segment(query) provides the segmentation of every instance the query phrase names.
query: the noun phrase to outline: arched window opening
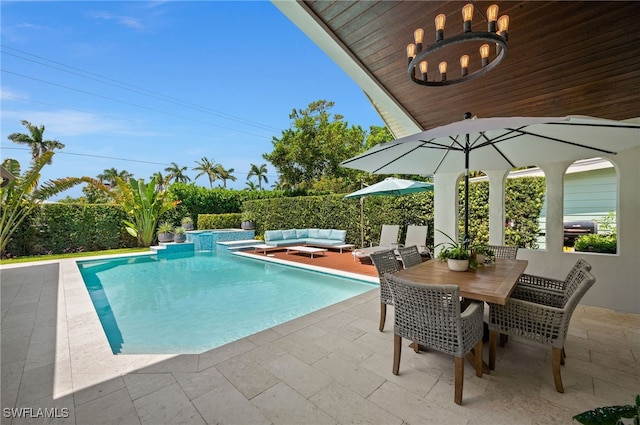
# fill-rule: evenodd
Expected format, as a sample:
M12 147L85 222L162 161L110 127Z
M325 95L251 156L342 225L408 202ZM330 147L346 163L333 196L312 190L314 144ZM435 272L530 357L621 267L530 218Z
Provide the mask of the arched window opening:
M591 158L583 160L576 161L566 170L564 178L564 185L563 226L564 232L563 251L568 252L590 252L608 254L617 254L617 200L618 196L617 173L615 166L608 160L601 158Z

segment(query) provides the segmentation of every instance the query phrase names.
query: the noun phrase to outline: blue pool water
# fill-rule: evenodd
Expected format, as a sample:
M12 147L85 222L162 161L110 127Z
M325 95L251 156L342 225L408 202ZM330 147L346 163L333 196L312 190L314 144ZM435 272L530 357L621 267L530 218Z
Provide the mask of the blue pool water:
M79 261L78 265L114 354L199 353L271 327L375 288L371 283L271 263L212 252L198 252L191 254L178 254L158 257L154 256L129 257L106 260Z

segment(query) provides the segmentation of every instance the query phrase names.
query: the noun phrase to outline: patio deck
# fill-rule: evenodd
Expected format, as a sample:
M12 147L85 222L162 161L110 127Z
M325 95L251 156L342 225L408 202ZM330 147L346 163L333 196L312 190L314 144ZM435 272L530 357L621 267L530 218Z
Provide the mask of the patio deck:
M549 349L512 338L505 348L498 349L497 370L478 379L470 366L465 369L463 406L453 404L453 358L434 352L403 351L399 377L391 373L393 346L393 309L389 313L385 332L378 332L379 297L375 290L199 355L156 356L112 355L72 259L59 262L2 268L2 423L125 424L348 424L572 424L571 416L597 406L632 403L639 390L640 372L640 316L580 305L573 317L566 347L568 363L563 367L564 395L554 391ZM13 413L34 416L40 407L58 415L58 419L8 417L6 408L18 408ZM303 262L311 259L289 254L288 259Z

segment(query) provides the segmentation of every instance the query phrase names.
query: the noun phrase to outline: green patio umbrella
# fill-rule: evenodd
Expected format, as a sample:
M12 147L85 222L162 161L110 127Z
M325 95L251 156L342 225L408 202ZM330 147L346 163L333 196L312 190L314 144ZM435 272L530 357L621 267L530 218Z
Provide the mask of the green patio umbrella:
M433 184L422 182L389 177L382 181L363 188L355 192L346 195L345 198L349 198L360 197L361 229L361 247L364 247L364 198L367 196L386 196L401 195L433 190Z

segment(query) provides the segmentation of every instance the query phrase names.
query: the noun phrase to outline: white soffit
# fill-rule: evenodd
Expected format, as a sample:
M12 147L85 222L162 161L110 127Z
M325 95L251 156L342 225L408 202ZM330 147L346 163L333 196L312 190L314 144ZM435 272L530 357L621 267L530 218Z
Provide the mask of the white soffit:
M404 109L361 64L352 54L331 32L324 24L316 19L303 3L292 0L272 0L273 4L292 22L297 26L360 86L370 100L372 104L395 137L398 138L414 134L423 130Z

